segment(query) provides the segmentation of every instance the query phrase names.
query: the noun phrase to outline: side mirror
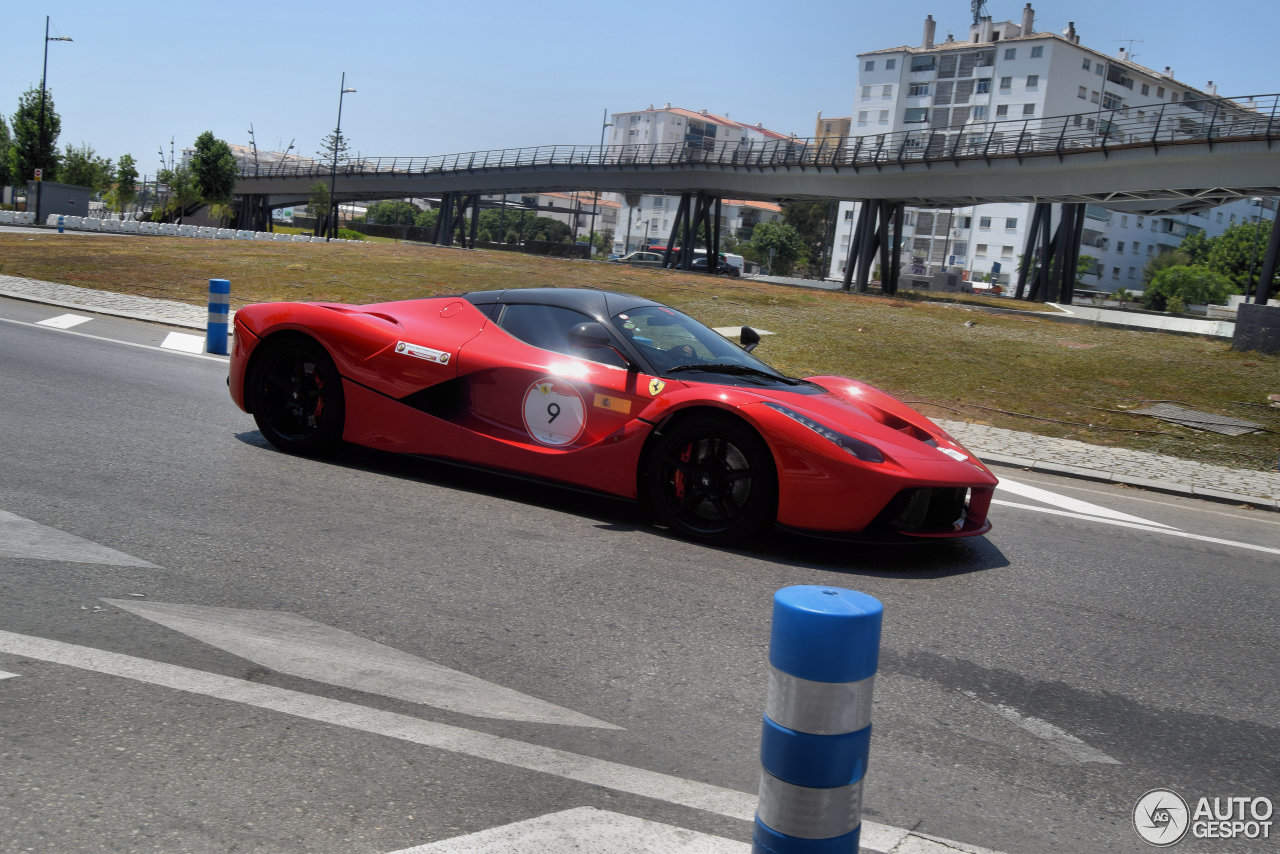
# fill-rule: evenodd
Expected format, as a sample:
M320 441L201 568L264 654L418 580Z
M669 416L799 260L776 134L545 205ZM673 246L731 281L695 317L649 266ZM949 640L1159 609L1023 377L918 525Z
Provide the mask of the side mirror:
M740 346L747 352L753 351L760 342L761 337L757 331L748 326L742 326L740 332Z
M568 333L568 343L576 349L587 351L595 349L608 349L618 355L628 370L638 370L637 366L628 355L619 348L612 337L603 325L595 321L586 321L573 326Z

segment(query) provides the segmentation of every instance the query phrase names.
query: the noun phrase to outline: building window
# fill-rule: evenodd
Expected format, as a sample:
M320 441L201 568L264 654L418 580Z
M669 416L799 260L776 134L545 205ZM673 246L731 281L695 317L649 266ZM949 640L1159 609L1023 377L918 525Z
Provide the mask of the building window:
M1032 46L1030 54L1031 58L1039 58L1043 56L1043 46Z
M975 105L972 109L971 116L974 121L985 121L988 116L988 107L985 105Z
M1095 73L1099 76L1103 76L1105 69L1104 64L1100 62L1095 67Z
M861 126L865 126L867 122L867 118L868 114L867 111L860 111L858 114L858 124Z
M1091 70L1091 60L1086 57L1083 60L1083 64L1082 66L1084 70Z
M1013 254L1013 247L1007 245L1002 247L1001 255L1003 259L1008 259L1012 258Z
M1005 219L1005 226L1006 230L1015 230L1018 225L1018 219L1015 217L1009 217Z
M977 244L975 251L975 257L985 258L987 254L988 246L987 244Z
M1006 118L1008 114L1008 104L997 105L996 112L996 118Z
M935 67L935 57L932 55L912 56L910 71L912 72L933 70Z
M1027 90L1038 89L1039 75L1028 75L1026 82L1026 86Z
M992 218L989 216L982 216L979 220L979 227L983 229L989 229L991 226Z
M892 97L893 89L893 84L885 84L882 88L882 98L888 98Z
M1117 253L1123 253L1125 248L1125 241L1117 241Z
M660 208L664 206L665 198L661 196L654 197L652 206L655 208Z
M879 110L879 116L878 123L882 125L887 125L889 121L889 110Z
M1145 96L1149 96L1150 88L1148 84L1142 84L1141 89L1141 95Z
M1088 91L1087 87L1081 86L1078 89L1078 98L1087 100L1088 95Z
M871 86L862 86L862 99L866 100L871 98Z
M864 70L868 72L874 71L875 67L875 61L866 61L864 66Z
M1128 215L1121 215L1121 226L1127 229L1128 225Z
M1133 280L1137 278L1136 274L1137 272L1135 267L1128 267L1128 279Z
M896 58L891 58L885 60L885 70L892 70L896 69Z
M1140 254L1140 242L1134 241L1132 245L1132 250L1133 254Z
M1001 77L999 87L1002 90L1010 90L1012 86L1012 77Z
M1157 98L1163 99L1165 95L1165 91L1164 87L1160 86L1157 89Z
M1073 115L1073 127L1080 127L1082 123L1082 118L1079 114Z
M987 93L990 91L990 85L991 81L990 78L984 78L976 80L976 91L978 94Z
M904 114L904 123L924 123L928 121L928 108L907 108Z
M1112 267L1112 276L1113 280L1119 280L1120 276L1120 267Z
M1035 114L1035 103L1028 103L1023 105L1022 115L1026 116L1030 116Z
M1016 48L1006 48L1004 52L1004 60L1014 60L1016 57Z
M930 84L926 83L912 83L909 87L909 97L925 96L929 95Z
M1143 228L1144 224L1144 216L1138 216L1136 220L1136 225L1139 229ZM1219 216L1219 221L1221 221L1221 216Z
M1090 98L1091 102L1095 103L1099 103L1100 96L1098 91L1095 90L1091 92Z

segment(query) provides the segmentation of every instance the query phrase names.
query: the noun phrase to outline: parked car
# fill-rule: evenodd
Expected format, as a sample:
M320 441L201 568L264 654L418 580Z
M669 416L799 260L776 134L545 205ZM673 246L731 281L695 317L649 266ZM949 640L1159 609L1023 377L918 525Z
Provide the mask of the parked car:
M284 451L311 456L333 452L344 442L398 453L428 456L566 484L639 502L660 524L691 539L719 543L739 541L774 524L823 536L858 535L880 538L948 538L984 535L996 480L984 464L926 417L882 391L855 380L832 376L788 377L751 354L761 336L745 325L735 343L674 308L641 297L586 289L532 287L366 305L267 302L237 310L228 388L235 404L252 415L265 439ZM419 500L411 487L404 487L405 501Z
M641 250L633 252L616 259L611 259L616 263L620 263L639 266L651 266L658 267L662 266L664 259L663 253L646 251Z
M732 265L721 255L717 265L716 271L717 275L726 275L732 277L738 277L742 274L738 267ZM705 272L708 267L708 261L705 255L694 259L691 266L694 271Z

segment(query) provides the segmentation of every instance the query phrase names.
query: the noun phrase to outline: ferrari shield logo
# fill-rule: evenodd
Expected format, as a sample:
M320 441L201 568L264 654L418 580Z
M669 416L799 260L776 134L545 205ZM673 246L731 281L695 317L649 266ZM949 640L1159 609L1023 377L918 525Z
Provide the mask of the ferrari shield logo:
M656 379L651 379L648 389L651 396L656 396L665 388L665 384L662 380Z

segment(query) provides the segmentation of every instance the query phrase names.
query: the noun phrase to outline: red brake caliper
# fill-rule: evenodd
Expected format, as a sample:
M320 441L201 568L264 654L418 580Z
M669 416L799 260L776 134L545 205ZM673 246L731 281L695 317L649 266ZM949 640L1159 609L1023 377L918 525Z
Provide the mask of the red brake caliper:
M682 500L685 496L685 479L683 469L678 468L675 474L674 480L675 494L678 499ZM690 442L681 453L680 457L681 463L688 463L692 455L692 442Z

